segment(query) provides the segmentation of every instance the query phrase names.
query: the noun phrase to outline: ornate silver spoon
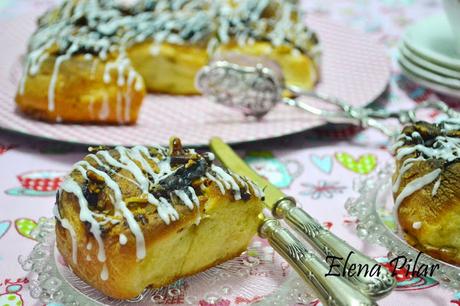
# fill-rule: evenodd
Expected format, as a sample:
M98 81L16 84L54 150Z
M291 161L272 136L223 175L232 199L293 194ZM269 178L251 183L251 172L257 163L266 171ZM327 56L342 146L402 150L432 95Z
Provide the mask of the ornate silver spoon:
M398 130L392 130L382 121L388 119L395 119L403 124L417 121L417 111L424 109L437 109L452 118L460 118L460 113L450 108L444 103L440 101L426 101L411 109L393 112L382 109L376 110L368 108L353 106L339 99L314 91L306 91L298 87L286 85L280 67L274 62L266 58L248 56L229 53L214 60L200 70L196 77L196 85L197 89L216 103L239 109L246 115L260 119L264 116L278 104L282 103L302 109L320 117L331 123L347 123L359 125L365 127L374 127L390 137L395 136ZM336 107L336 111L327 110L316 107L298 99L302 96L310 97Z

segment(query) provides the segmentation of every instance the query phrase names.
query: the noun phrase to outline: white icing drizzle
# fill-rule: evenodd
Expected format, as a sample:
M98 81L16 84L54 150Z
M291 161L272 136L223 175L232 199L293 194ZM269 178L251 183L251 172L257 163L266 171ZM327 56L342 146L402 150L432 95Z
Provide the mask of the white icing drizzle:
M131 117L131 106L132 102L131 97L131 89L135 75L135 74L134 70L133 70L129 72L128 77L127 85L127 89L124 95L125 104L125 108L124 117L125 122L129 122L129 121Z
M141 170L132 160L128 159L125 153L124 148L120 147L116 147L116 149L120 155L120 162L113 157L112 157L108 151L101 151L96 154L101 155L108 164L114 167L121 168L126 170L133 174L134 177L138 184L136 184L142 191L146 193L148 188L148 180L143 174Z
M108 280L109 275L107 266L104 262L103 267L103 268L100 275L101 280L105 281Z
M92 248L92 244L90 241L86 246L87 250L91 250Z
M125 245L127 243L127 239L126 235L122 234L120 234L119 237L119 242L121 245Z
M411 139L422 139L422 137L419 132L415 131L414 130L411 134Z
M432 194L431 192L432 197L434 197L436 195L441 183L441 177L439 177L435 183L432 190Z
M145 158L147 158L144 156L150 156L150 155L147 148L143 146L136 146L127 152L127 153L132 159L140 163L143 169L153 178L155 182L157 182L159 178L159 176L152 168L148 162ZM151 161L152 159L157 165L159 161L157 159L153 160L151 157ZM169 165L169 160L168 163Z
M286 44L298 49L305 53L311 53L313 57L318 53L314 47L317 43L315 35L304 25L302 15L297 5L288 1L242 0L231 2L227 0L140 0L130 5L122 4L115 0L67 0L55 9L44 14L39 20L39 27L30 39L24 74L19 87L19 94L23 95L27 77L38 72L43 61L49 57L54 58L54 67L48 91L48 111L55 111L55 89L61 64L75 54L82 52L84 61L92 61L89 78L94 79L99 59L105 64L103 81L109 84L112 80L111 71L116 70L116 83L120 88L128 82L129 86L134 83L134 89L140 91L144 86L142 78L132 67L126 51L129 46L145 41L153 41L152 56L158 55L160 43L185 45L190 44L203 44L210 53L214 52L219 44L227 44L234 41L240 45L252 45L256 40L269 41L275 46ZM129 109L131 94L125 91L125 111L123 117L117 117L119 123L130 120ZM99 120L106 120L106 112L101 111ZM118 106L123 98L117 96Z
M413 131L410 136L403 133L398 137L394 147L395 149L396 159L400 160L404 158L408 155L416 153L418 157L412 158L407 158L401 165L398 176L395 181L393 187L393 192L397 193L404 173L410 169L415 162L427 160L440 160L444 162L452 162L460 158L460 138L452 136L450 132L460 130L460 119L447 119L437 125L438 130L437 135L430 139L430 147L427 147L421 134L417 131ZM435 181L431 193L432 198L436 195L441 183L441 176L442 170L438 168L423 176L414 179L406 185L396 198L395 203L395 212L397 212L398 208L403 200L418 190ZM405 146L405 141L414 141L418 144Z
M395 153L397 150L398 149L404 145L404 141L400 140L396 141L390 148L390 151L393 153ZM406 135L402 134L403 135L405 136Z
M94 154L89 154L85 157L93 159L98 165L99 166L105 166L105 164ZM110 167L105 168L107 169Z
M261 188L260 188L251 181L249 180L247 180L248 185L251 186L252 191L257 198L261 198L261 200L264 196L264 193Z
M95 77L97 69L99 63L99 59L97 58L95 58L92 63L90 71L90 79L93 80L95 79Z
M75 263L73 264L77 264L77 240L76 233L74 229L70 223L67 219L64 218L60 220L63 227L69 231L71 237L72 245L72 261Z
M419 177L413 180L407 184L401 192L400 192L395 201L395 207L396 211L403 200L418 190L431 183L438 178L442 171L441 169L436 169L421 177Z
M460 122L460 118L447 118L443 120L442 119L443 129L445 131L452 131L459 130Z
M192 198L192 202L198 207L200 203L195 191L193 188L194 187L188 186L188 190L190 193Z
M88 104L88 109L90 116L91 119L95 118L94 117L94 103L95 101L94 96L90 96Z
M422 227L422 222L418 221L416 223L415 221L412 225L413 228L418 230L419 229Z
M176 190L175 193L184 204L191 210L195 209L194 208L194 206L191 200L187 194L184 190Z
M53 208L53 213L55 217L59 220L63 228L64 228L69 231L70 237L71 235L72 253L72 260L74 264L77 264L77 238L75 230L67 219L60 216L58 208L56 203Z
M24 94L26 81L28 75L35 75L40 69L42 62L49 56L45 51L52 45L52 41L49 41L41 47L31 51L26 59L26 64L24 68L23 75L21 78L19 86L19 94L22 95Z
M118 91L117 89L116 102L116 115L117 121L119 124L123 124L123 121L124 123L122 112L123 114L123 95L120 89Z
M136 238L136 255L139 260L145 258L145 243L143 234L131 211L127 208L126 204L123 200L121 190L118 184L106 173L98 170L85 161L79 162L85 164L87 169L92 171L104 179L106 185L113 191L114 198L114 203L115 209L121 213L126 220L131 231ZM80 187L80 191L82 198L83 196Z
M401 159L406 156L415 152L420 152L426 156L434 158L442 159L446 161L452 161L460 157L460 139L444 136L436 136L436 143L443 148L442 149L436 148L429 148L424 145L420 144L408 147L405 147L398 149L396 156L397 159Z
M159 197L159 201L157 204L158 213L161 219L168 225L173 221L177 221L179 218L178 212L177 212L168 200L163 197Z
M404 161L400 169L399 168L399 173L393 185L393 192L397 192L400 186L401 181L403 176L415 163L415 162L423 160L423 157L419 157L415 158L409 158Z
M207 154L207 158L211 161L214 161L215 160L215 156L212 152L208 152Z
M70 55L66 54L67 55L58 56L55 63L50 81L48 92L48 110L50 111L54 111L55 105L55 95L56 85L58 77L60 65L66 60L70 58Z
M96 155L92 154L88 154L86 158L90 158L97 162L98 166L100 166L102 167L109 172L128 181L137 186L140 187L138 183L130 178L127 177L115 171L109 166L101 161ZM79 163L76 163L74 167L79 165Z
M86 171L80 164L76 164L73 169L78 170L81 174L86 181L88 179Z
M98 118L101 120L106 120L109 116L110 111L109 102L109 97L107 92L104 92L103 94L102 105L99 111Z
M212 165L211 168L216 174L218 179L219 179L223 182L225 186L233 191L235 200L240 200L241 198L241 193L240 188L233 177L218 166Z
M151 188L163 180L176 173L182 166L171 169L171 159L167 154L167 149L157 146L153 156L147 147L137 146L130 149L119 146L112 151L102 150L94 154L88 154L86 159L75 164L72 169L82 175L83 180L89 180L88 171L92 172L104 181L104 185L111 191L108 195L114 207L114 217L109 216L102 213L92 212L88 206L88 202L80 185L69 175L61 185L61 190L73 194L77 197L80 208L80 221L90 223L90 231L99 245L97 257L99 261L104 263L100 278L104 280L109 278L107 267L105 263L106 257L100 226L110 223L117 224L122 219L126 220L129 229L135 238L136 242L136 256L138 260L144 259L146 253L144 236L140 226L124 201L122 192L118 184L108 173L129 181L141 191L144 198L151 204L156 206L158 215L166 225L179 219L179 214L168 199L163 196L157 198L150 192ZM214 182L225 194L225 189L232 190L236 201L241 199L240 185L249 192L250 185L254 195L260 197L264 195L256 186L237 175L231 174L217 166L212 165L205 171L204 176ZM176 195L184 205L193 210L195 206L199 207L200 203L198 196L192 186L181 186L178 190L170 190L170 194ZM127 243L127 237L123 234L119 234L119 242L122 246ZM122 169L131 174L133 179L119 173L112 168ZM90 241L86 246L89 251L92 247ZM195 154L194 150L189 149L187 154ZM63 226L72 232L64 221ZM76 251L76 243L73 243L73 250ZM156 165L155 170L151 162Z
M90 225L90 231L93 235L98 243L98 253L97 257L100 262L104 262L106 259L105 251L103 241L101 237L101 233L100 226L97 220L93 216L92 212L88 209L88 203L82 192L81 188L69 175L61 185L60 188L66 192L74 194L77 198L79 203L80 209L80 220L83 222L88 222Z
M221 182L216 178L213 176L208 172L207 174L206 172L206 177L212 181L215 182L219 189L222 194L225 194L225 188Z

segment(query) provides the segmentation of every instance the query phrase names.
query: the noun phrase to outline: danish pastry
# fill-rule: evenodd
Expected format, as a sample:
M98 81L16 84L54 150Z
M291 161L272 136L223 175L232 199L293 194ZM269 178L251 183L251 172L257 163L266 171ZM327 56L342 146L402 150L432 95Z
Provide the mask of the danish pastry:
M427 254L450 263L460 265L460 227L458 223L460 219L460 120L450 119L437 124L432 124L421 122L405 127L395 144L395 152L397 168L394 178L393 190L395 197L395 214L400 227L408 243Z
M135 124L146 91L173 94L197 94L194 79L198 70L217 54L230 52L269 57L282 67L287 83L309 90L318 80L318 41L315 35L302 23L297 6L286 1L248 0L237 1L223 0L214 1L208 0L140 0L129 6L114 0L66 0L58 7L44 14L38 21L38 28L29 41L23 76L19 84L16 100L19 110L31 117L52 122Z
M161 287L169 284L180 278L197 273L239 255L244 251L257 230L262 209L262 191L249 180L212 164L213 157L212 153L200 154L191 149L183 149L178 138L173 138L169 148L136 146L132 148L118 147L114 149L93 148L91 153L75 165L60 187L55 207L57 247L66 262L80 278L110 297L126 299L136 297L148 286Z

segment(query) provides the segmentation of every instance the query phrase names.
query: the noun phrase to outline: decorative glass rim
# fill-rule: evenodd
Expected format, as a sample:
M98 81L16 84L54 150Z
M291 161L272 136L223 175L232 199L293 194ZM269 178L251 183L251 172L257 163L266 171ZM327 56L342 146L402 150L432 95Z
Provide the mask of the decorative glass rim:
M74 306L83 305L143 305L162 304L166 303L165 297L158 294L159 291L163 292L165 288L153 289L147 289L138 297L128 300L117 300L109 298L85 283L72 273L64 273L59 269L58 258L59 252L56 247L55 238L55 218L41 218L30 236L38 242L28 256L19 256L18 260L23 269L29 273L29 289L31 297L45 303L55 303L59 305L70 305ZM279 286L271 293L251 302L260 305L273 305L306 304L316 300L311 291L293 269ZM226 306L219 295L207 294L201 299L195 296L187 297L180 304L202 305L201 301L205 301L205 305ZM225 263L215 268L225 274ZM77 278L83 287L77 289L74 282ZM166 295L170 291L167 286ZM241 277L248 278L249 274Z
M395 170L394 163L389 163L377 170L375 175L366 177L356 181L354 188L360 195L356 198L350 198L345 202L345 207L349 214L357 219L357 224L356 228L358 237L372 244L382 246L388 250L388 255L389 261L403 255L406 258L417 258L416 264L432 267L437 264L440 268L434 271L431 277L436 280L444 287L454 290L460 290L460 267L440 260L423 253L407 243L401 235L397 223L395 229L390 228L383 220L381 212L384 208L386 203L390 201L393 203L392 182L392 176Z

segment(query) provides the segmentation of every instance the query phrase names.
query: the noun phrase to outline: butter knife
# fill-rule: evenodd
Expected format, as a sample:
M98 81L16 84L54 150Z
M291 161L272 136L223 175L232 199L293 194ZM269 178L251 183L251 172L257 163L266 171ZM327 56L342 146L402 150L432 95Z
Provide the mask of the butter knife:
M248 177L252 180L260 187L264 189L265 195L265 204L272 212L273 216L283 219L318 251L325 256L331 256L342 258L338 263L346 278L357 290L373 299L379 299L389 294L396 287L396 282L389 271L384 268L380 269L378 273L373 274L369 273L365 274L361 273L348 273L351 266L360 267L357 265L372 267L378 264L377 262L351 246L347 243L323 227L317 221L301 208L297 207L294 198L286 196L284 193L259 175L253 170L226 144L220 138L212 138L210 142L211 149L224 166L238 174ZM344 262L347 257L349 257L346 267ZM330 278L343 278L341 277L327 277Z

